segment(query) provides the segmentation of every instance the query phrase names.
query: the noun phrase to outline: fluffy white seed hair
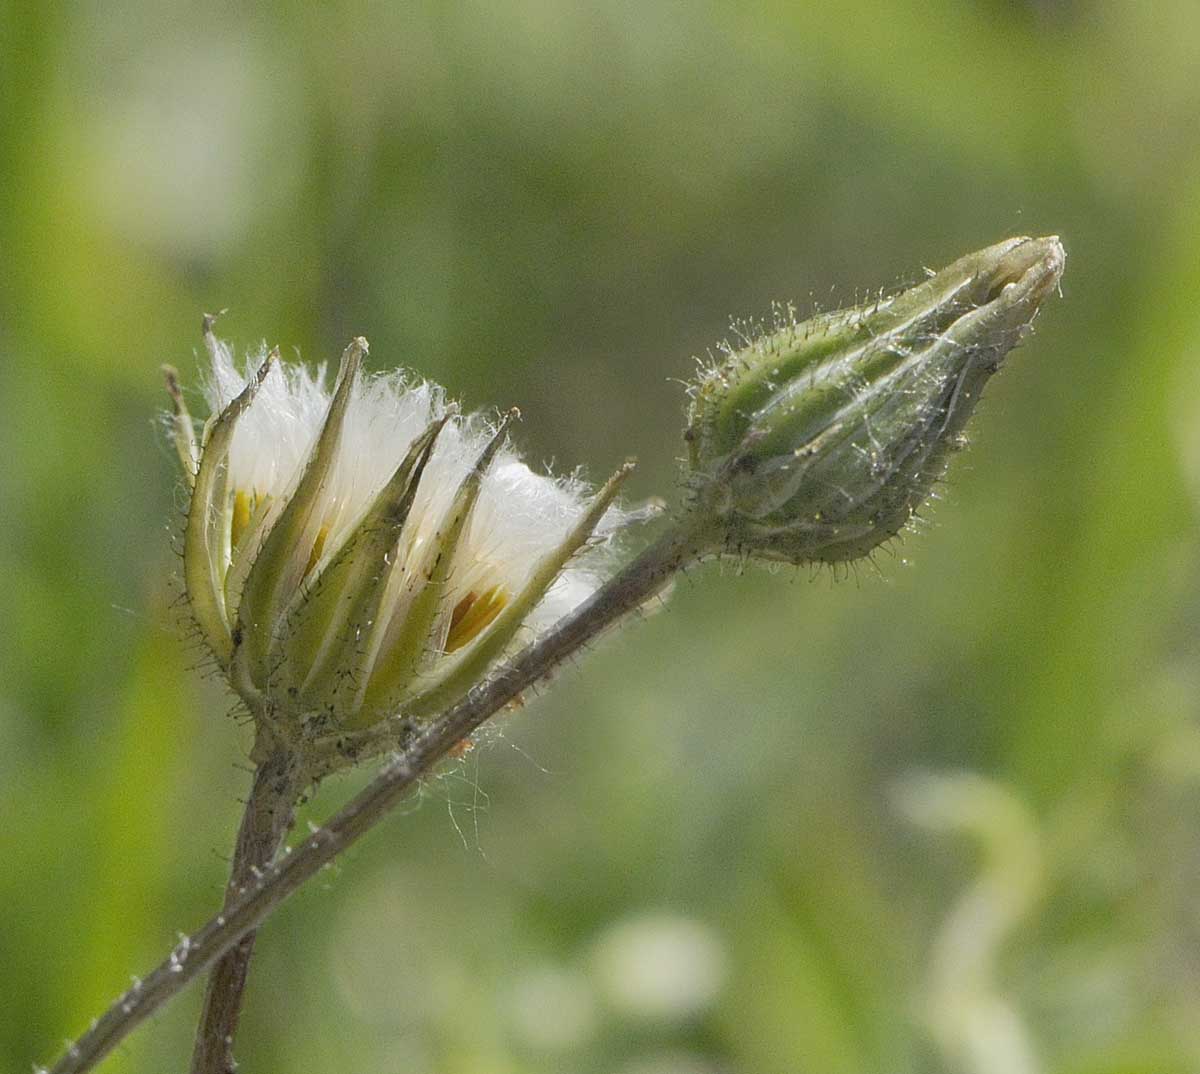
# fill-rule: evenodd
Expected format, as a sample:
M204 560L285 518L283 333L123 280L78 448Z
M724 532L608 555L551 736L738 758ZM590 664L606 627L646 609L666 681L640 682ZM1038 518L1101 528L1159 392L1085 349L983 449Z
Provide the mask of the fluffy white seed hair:
M404 371L361 375L353 391L332 476L321 512L328 530L323 559L336 552L404 458L414 440L433 421L450 413L424 473L397 554L413 561L428 544L457 489L495 432L495 425L480 415L458 416L440 387ZM556 478L535 473L505 444L490 467L455 560L448 599L496 584L518 593L541 558L556 547L584 512L587 487L578 477ZM229 458L229 487L283 504L293 491L320 433L331 398L324 365L314 375L303 364L275 362L235 430ZM534 630L542 629L579 604L596 588L603 566L593 550L572 560L527 622ZM241 391L266 356L264 346L240 368L229 345L218 340L205 393L212 414L220 412ZM628 517L611 507L597 533L609 537Z

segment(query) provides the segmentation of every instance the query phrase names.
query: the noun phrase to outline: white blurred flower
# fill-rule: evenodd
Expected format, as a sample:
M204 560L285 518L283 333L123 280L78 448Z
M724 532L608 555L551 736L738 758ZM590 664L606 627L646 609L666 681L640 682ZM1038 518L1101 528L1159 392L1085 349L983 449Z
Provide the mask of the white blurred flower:
M303 367L279 364L275 351L261 359L257 371L240 373L228 346L216 340L208 317L204 335L213 368L207 394L212 413L198 442L172 373L167 378L175 402L174 435L193 489L184 537L184 572L191 610L218 662L253 712L288 732L302 727L307 736L369 727L390 716L424 717L454 702L481 679L524 629L542 630L578 605L595 589L597 560L584 549L595 533L609 534L620 519L606 515L627 466L588 504L580 481L535 475L505 444L509 414L496 423L459 415L438 387L402 374L360 375L367 342L356 339L344 353L333 392Z
M593 966L600 985L612 1007L634 1017L676 1022L702 1013L714 1003L725 981L727 968L724 948L712 929L693 918L665 913L659 913L629 918L614 925L599 938L593 953Z
M515 1031L526 1044L539 1050L560 1051L581 1047L595 1035L598 1021L595 998L587 978L578 971L552 966L542 966L524 973L513 983L508 995L508 1008Z

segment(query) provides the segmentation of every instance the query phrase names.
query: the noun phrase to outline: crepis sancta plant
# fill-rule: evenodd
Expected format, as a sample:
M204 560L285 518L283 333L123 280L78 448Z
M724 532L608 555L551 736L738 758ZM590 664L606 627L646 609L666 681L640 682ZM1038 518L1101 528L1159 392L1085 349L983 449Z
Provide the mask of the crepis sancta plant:
M1029 330L1042 304L1058 287L1066 256L1057 238L1013 238L963 258L910 289L854 308L798 320L790 314L703 369L689 391L683 500L647 547L617 570L615 545L630 522L646 516L615 503L628 463L597 491L530 471L507 444L511 417L463 416L436 387L406 374L364 374L365 340L351 341L331 386L268 351L241 368L205 318L209 419L197 428L173 370L168 370L173 435L191 494L184 529L184 584L195 625L229 683L254 718L256 775L236 845L225 909L116 1002L53 1068L53 1074L85 1071L196 974L212 966L191 1071L206 1074L233 1070L232 1044L256 927L290 893L374 824L459 742L612 624L646 604L681 568L721 556L798 564L850 562L868 554L906 527L944 471L987 382ZM300 793L328 773L385 753L391 758L370 785L291 854L276 857Z

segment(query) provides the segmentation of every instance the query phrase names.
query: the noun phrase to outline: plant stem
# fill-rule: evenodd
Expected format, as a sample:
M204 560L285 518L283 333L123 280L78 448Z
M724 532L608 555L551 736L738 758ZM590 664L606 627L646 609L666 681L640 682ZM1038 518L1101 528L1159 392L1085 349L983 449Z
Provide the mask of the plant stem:
M119 998L46 1074L79 1074L90 1069L137 1026L265 920L275 908L319 870L380 821L449 750L526 689L535 684L615 622L643 606L679 570L713 552L711 536L685 520L668 531L538 641L525 648L490 679L429 724L386 764L376 778L325 825L312 833L296 850L266 867L259 878L218 915L178 945L168 958Z
M258 765L239 831L225 897L225 907L229 908L252 886L270 864L292 823L296 802L305 778L292 754L269 745ZM237 1065L233 1056L233 1041L236 1031L256 933L251 930L217 962L209 977L195 1043L191 1069L192 1074L233 1074Z

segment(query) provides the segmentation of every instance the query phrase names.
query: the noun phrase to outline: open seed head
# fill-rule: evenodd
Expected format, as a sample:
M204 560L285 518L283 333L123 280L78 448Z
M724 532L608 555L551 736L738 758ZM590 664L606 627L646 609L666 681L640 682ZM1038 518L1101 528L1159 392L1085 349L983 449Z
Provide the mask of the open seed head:
M357 338L345 351L332 389L302 366L283 364L273 350L243 372L206 317L204 337L212 369L205 394L212 414L198 439L172 371L167 380L175 403L174 434L192 489L184 537L184 575L192 613L224 672L254 713L268 714L278 725L362 729L392 714L420 718L450 704L479 682L518 639L546 628L591 595L606 567L602 546L623 518L612 505L626 466L589 502L583 482L535 474L509 447L506 433L515 411L496 420L461 415L438 387L403 373L363 375L366 341Z

